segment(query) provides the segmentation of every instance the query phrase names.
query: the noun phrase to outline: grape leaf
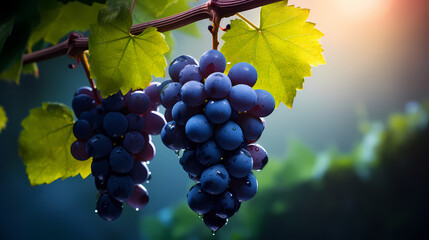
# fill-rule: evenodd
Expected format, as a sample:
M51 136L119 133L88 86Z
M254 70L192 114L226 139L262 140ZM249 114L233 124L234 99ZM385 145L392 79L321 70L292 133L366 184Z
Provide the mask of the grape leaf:
M48 184L60 178L64 179L70 177L80 174L82 178L86 178L91 172L91 160L83 161L79 161L73 158L70 151L71 144L76 140L72 132L73 124L73 114L72 110L62 104L54 103L43 103L41 107L30 109L30 115L25 118L21 123L23 127L19 139L19 154L24 162L31 186L39 185L46 183Z
M168 51L168 46L163 35L152 27L146 29L139 35L134 35L130 34L129 30L132 25L132 19L128 9L122 8L115 14L109 13L108 9L104 9L100 12L98 24L91 26L91 33L89 37L89 44L91 71L91 75L97 82L99 90L103 96L116 93L119 89L126 93L131 89L142 88L146 87L152 80L152 74L156 77L165 77L166 60L163 54Z
M12 18L5 21L5 22L0 25L0 52L1 52L5 42L7 38L10 34L12 30L15 20L16 19Z
M14 61L11 66L0 73L0 79L4 80L7 82L14 82L17 84L19 84L22 67L22 57L20 57L20 58Z
M80 2L70 2L66 4L63 4L54 0L47 0L45 1L40 1L38 7L41 14L41 22L33 31L30 37L28 44L30 48L37 42L42 39L46 42L53 44L57 44L59 40L71 31L85 31L89 29L89 25L97 22L98 11L105 5L98 3L94 3L90 6Z
M7 117L6 113L3 107L0 104L0 134L2 130L6 127L7 121L8 120Z
M156 19L167 17L184 11L189 9L190 7L188 3L193 0L168 0L158 1L146 0L136 1L136 3L133 14L133 18L136 23L141 23L149 21ZM173 32L181 32L194 37L199 37L200 35L196 24L195 23L189 24L172 31L164 32L165 37L169 47L169 52L166 54L168 58L173 51L175 44L175 40Z
M303 90L304 77L311 76L311 65L316 66L325 62L322 54L323 50L318 40L323 36L323 33L314 28L315 24L306 21L309 14L309 10L287 6L287 1L266 5L261 8L260 19L260 25L258 29L254 29L241 20L235 20L231 21L231 29L226 32L222 38L225 42L221 49L229 63L228 69L237 62L248 62L254 66L258 73L258 80L254 89L264 89L270 92L274 97L276 101L276 107L281 101L288 107L292 108L294 98L296 95L296 90Z
M139 13L143 12L152 16L150 17L158 18L162 16L164 11L169 7L174 4L175 4L180 0L159 0L155 1L151 0L140 0L136 2L135 9L133 10L137 10L140 12L136 12L132 13L135 14L139 15Z

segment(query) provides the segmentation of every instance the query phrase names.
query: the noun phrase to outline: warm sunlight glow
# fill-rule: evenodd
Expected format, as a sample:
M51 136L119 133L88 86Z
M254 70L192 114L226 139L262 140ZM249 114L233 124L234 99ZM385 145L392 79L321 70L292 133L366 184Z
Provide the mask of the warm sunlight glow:
M338 8L343 14L347 15L351 18L371 18L382 15L385 11L389 8L391 0L336 0Z

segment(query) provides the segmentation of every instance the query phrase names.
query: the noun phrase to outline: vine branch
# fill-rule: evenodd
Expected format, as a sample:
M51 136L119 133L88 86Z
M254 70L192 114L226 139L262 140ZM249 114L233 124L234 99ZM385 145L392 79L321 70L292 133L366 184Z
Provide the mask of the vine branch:
M94 79L91 78L90 73L90 67L85 51L80 52L80 53L78 58L82 64L84 70L88 80L91 87L96 100L97 104L101 104L102 100L101 101L101 97L97 89Z
M204 19L213 19L214 24L222 18L231 16L237 13L281 1L282 0L209 0L208 2L180 13L167 17L135 25L130 28L130 34L137 35L143 32L147 27L156 27L160 32L164 32L176 29ZM56 45L37 51L23 55L23 64L42 61L67 54L71 57L75 58L79 57L79 53L88 49L88 37L81 37L75 38L71 41L67 40ZM217 28L214 27L212 34L216 34L216 41L213 42L213 48L216 49L218 45L217 36Z

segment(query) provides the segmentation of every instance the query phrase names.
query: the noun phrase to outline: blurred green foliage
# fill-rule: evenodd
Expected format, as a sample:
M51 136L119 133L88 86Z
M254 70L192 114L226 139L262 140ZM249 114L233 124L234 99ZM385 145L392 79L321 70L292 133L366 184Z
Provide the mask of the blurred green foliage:
M243 203L238 213L230 219L229 223L218 231L214 236L201 220L185 203L174 208L165 208L155 216L146 216L142 223L141 232L149 239L331 239L428 239L429 233L426 222L429 211L429 103L421 104L411 102L406 107L405 113L393 113L385 123L366 121L364 114L360 128L364 136L350 153L341 153L334 148L318 153L298 141L288 143L288 155L282 159L271 159L266 167L256 174L259 184L258 194L249 201Z

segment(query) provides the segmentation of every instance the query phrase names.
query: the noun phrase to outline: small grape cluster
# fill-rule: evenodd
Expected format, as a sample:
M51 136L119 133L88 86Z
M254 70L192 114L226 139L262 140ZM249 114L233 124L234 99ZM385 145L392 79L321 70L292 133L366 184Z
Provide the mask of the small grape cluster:
M153 159L156 150L150 136L159 134L166 122L163 115L158 112L160 101L158 83L154 83L143 90L130 91L124 95L120 91L102 100L101 104L96 104L94 92L88 87L81 87L76 91L72 101L72 108L78 120L73 124L73 133L77 139L71 146L71 153L75 159L83 161L92 157L91 171L99 194L96 206L96 211L100 217L108 221L112 221L121 215L123 202L127 203L130 207L138 209L144 208L149 200L148 190L141 184L150 179L150 173L147 163Z
M275 107L275 100L269 92L260 89L256 90L252 88L255 84L257 79L257 71L251 64L243 62L234 64L226 76L226 60L222 53L216 50L209 50L203 54L198 63L193 57L186 55L179 56L170 63L169 70L171 80L166 82L161 92L161 103L166 108L165 117L168 122L161 131L161 139L163 144L181 154L180 163L183 168L196 183L189 191L187 195L187 201L190 208L203 217L205 224L214 232L226 224L228 219L234 215L241 206L241 202L251 199L257 192L258 184L252 170L260 170L266 165L268 160L267 153L263 147L255 143L260 137L265 127L265 122L263 118L271 114Z

